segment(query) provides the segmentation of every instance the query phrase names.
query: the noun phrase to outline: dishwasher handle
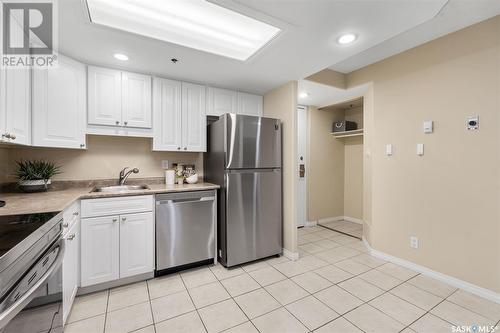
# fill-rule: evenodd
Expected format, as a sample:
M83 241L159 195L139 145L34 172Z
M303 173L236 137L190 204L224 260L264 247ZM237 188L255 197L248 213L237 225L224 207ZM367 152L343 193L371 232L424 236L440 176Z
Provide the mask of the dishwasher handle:
M209 201L214 201L216 197L212 196L210 197L191 198L181 199L180 199L160 200L156 202L157 205L166 204L186 203L191 203Z

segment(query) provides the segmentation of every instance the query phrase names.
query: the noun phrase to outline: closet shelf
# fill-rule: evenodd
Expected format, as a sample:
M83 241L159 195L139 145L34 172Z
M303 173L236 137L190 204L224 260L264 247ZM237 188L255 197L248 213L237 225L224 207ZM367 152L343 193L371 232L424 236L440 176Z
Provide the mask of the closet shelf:
M356 129L358 130L353 130L341 132L331 132L330 134L334 136L336 138L342 138L359 136L363 136L363 129Z

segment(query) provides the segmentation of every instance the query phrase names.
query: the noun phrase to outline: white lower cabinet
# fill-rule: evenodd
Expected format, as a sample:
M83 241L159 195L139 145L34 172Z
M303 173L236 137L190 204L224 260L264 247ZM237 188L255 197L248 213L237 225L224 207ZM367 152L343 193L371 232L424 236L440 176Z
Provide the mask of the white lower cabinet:
M147 213L120 215L120 278L123 278L149 272L154 268L154 248L152 245L154 242L153 236L154 234L153 215L152 211Z
M62 264L62 283L63 305L63 321L66 322L78 289L80 276L79 277L80 269L80 221L77 215L74 218L74 223L70 223L70 227L65 234L64 238L65 248L65 252Z
M81 226L81 286L83 287L114 280L119 279L119 257L120 253L119 242L119 216L109 216L105 217L101 217L82 219Z
M85 287L154 271L154 229L153 196L130 196L132 197L92 199L83 200L81 206L82 219L81 224L81 286ZM129 203L135 200L142 203L135 205L132 210L129 205L120 205L121 200L125 203ZM97 211L103 216L95 216Z

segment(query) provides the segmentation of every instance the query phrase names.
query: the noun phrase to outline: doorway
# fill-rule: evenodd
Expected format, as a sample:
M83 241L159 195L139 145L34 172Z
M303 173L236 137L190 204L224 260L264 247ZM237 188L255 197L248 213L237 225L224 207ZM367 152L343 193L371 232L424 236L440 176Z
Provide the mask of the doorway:
M298 106L297 111L297 162L298 166L297 185L297 227L302 227L307 225L307 174L306 170L307 152L307 142L308 138L307 123L308 111L306 106Z

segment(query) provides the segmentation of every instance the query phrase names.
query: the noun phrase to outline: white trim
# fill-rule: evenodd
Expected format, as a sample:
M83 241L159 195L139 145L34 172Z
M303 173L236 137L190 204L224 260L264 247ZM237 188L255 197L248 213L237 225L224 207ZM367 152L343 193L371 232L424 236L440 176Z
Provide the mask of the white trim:
M340 221L344 220L344 216L338 216L334 217L330 217L326 218L318 219L317 223L326 223L331 222Z
M283 249L283 255L287 258L293 261L295 261L299 259L299 253L297 252L293 252L288 250L284 248Z
M317 226L318 222L316 221L306 221L304 225L304 227L312 227Z
M359 224L364 224L364 221L361 219L351 217L347 216L344 216L343 219L348 222L351 222Z
M497 303L500 304L500 294L493 291L456 278L430 269L407 260L396 257L374 249L370 245L366 240L364 236L362 240L372 256L388 261L413 270L430 277L453 286L464 290L476 295Z

